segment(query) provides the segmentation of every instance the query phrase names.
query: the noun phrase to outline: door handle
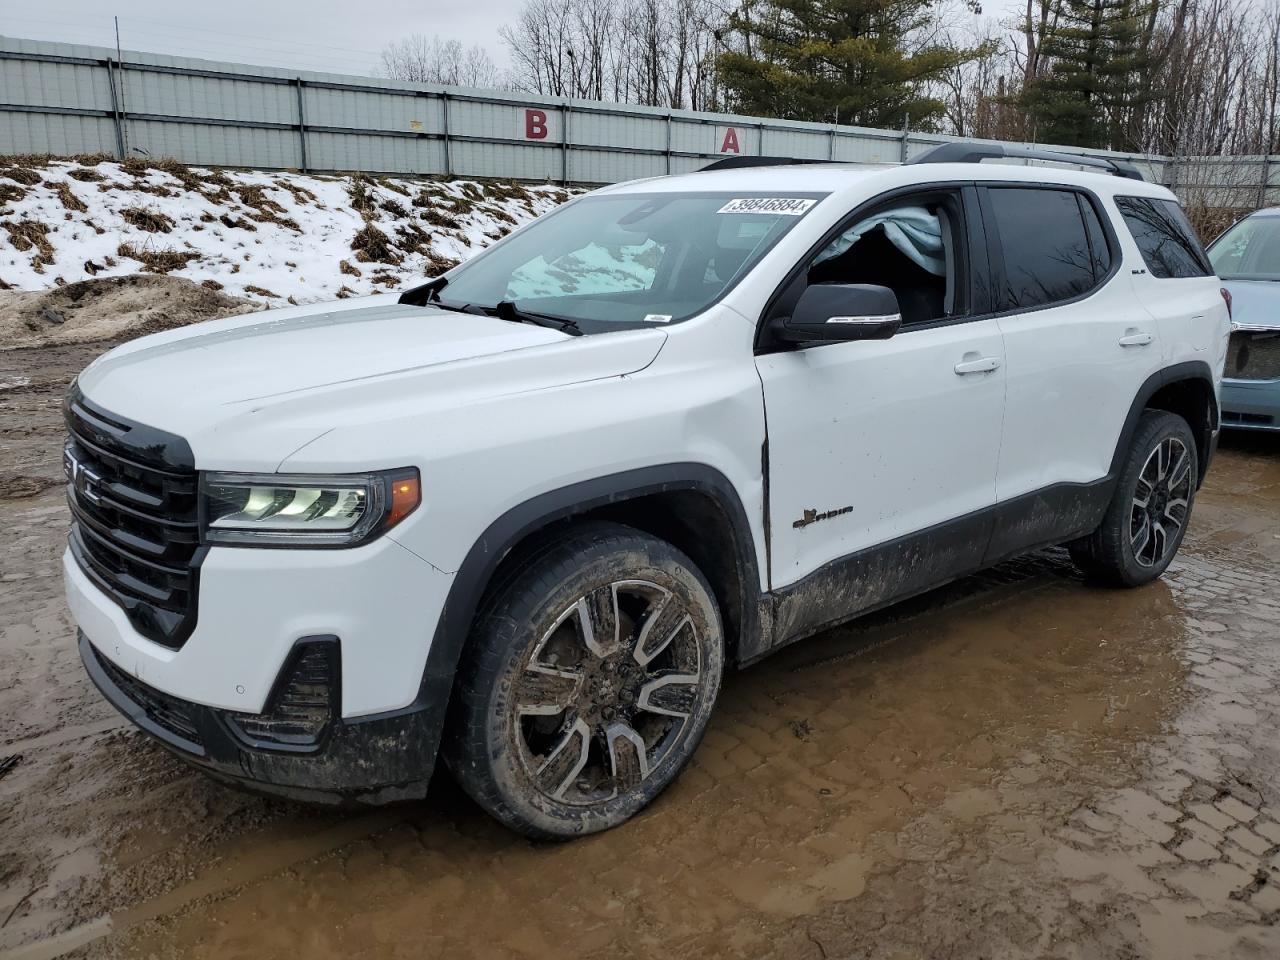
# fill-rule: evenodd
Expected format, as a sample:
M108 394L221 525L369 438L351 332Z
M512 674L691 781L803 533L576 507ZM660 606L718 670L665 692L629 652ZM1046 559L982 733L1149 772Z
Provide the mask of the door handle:
M1001 359L997 357L978 357L973 359L966 359L954 365L954 372L958 375L993 372L1001 366ZM970 357L970 353L965 356Z
M1141 331L1136 328L1129 328L1119 340L1118 343L1121 347L1144 346L1151 344L1154 339L1153 335L1147 332Z

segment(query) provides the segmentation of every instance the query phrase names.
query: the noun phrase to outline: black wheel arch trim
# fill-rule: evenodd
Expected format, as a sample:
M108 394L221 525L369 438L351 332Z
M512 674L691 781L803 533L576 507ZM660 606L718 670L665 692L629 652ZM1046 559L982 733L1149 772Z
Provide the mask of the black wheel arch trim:
M1110 477L1118 476L1122 461L1127 454L1140 418L1152 398L1164 387L1183 381L1202 381L1208 389L1210 408L1207 424L1188 424L1196 435L1198 448L1204 452L1198 467L1197 489L1203 484L1215 446L1215 438L1220 425L1220 412L1211 369L1207 361L1196 360L1177 363L1161 369L1150 375L1142 385L1136 395L1121 429L1109 471Z
M741 635L744 645L768 634L764 622L766 611L761 590L755 543L748 516L735 487L723 473L707 464L683 462L634 469L576 483L538 494L503 513L489 525L471 547L455 575L432 637L418 698L403 710L357 718L374 720L417 709L429 703L441 709L451 696L455 674L479 605L500 563L523 541L555 523L598 508L656 494L672 492L697 492L712 498L725 513L732 532L741 586ZM431 751L438 749L439 729Z

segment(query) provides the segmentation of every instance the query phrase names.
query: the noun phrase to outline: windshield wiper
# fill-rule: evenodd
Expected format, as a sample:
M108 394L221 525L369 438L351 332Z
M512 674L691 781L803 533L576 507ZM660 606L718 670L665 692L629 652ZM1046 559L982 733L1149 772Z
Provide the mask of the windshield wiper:
M493 315L501 319L513 322L527 323L559 330L567 334L575 336L582 336L583 332L577 323L571 319L521 310L511 301L505 300L497 303L492 309Z

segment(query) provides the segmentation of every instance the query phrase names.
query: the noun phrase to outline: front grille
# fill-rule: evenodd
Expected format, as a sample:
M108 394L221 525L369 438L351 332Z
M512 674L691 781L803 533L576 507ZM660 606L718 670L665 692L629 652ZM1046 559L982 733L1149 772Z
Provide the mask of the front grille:
M202 555L197 518L197 476L188 444L179 437L109 414L88 402L74 389L64 410L70 434L64 455L73 525L70 538L71 552L86 575L122 608L138 633L173 650L181 646L195 626L199 561Z
M1237 330L1231 334L1226 363L1225 375L1229 378L1251 380L1267 380L1280 378L1280 331L1257 331Z
M105 657L93 649L92 654L107 677L123 695L143 710L148 719L165 730L197 747L203 746L203 742L196 722L193 705L155 689L127 674Z

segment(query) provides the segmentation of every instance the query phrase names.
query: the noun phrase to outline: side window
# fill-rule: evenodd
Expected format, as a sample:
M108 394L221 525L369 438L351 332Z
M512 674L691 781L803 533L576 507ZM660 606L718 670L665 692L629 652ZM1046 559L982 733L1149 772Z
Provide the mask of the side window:
M991 187L987 194L1003 254L1003 286L996 291L996 310L1028 309L1081 296L1096 286L1094 256L1076 193L1072 191L1039 188Z
M815 255L792 291L796 299L807 285L825 283L865 283L889 287L896 294L905 326L922 324L965 314L967 298L967 272L965 268L963 218L958 196L946 192L899 199L845 225L834 239Z
M1095 283L1100 283L1107 275L1111 268L1111 257L1105 232L1093 203L1082 194L1077 194L1087 231L1091 253Z
M1130 232L1133 236L1152 276L1162 279L1210 276L1214 272L1182 209L1175 201L1160 199L1117 196L1115 201Z

